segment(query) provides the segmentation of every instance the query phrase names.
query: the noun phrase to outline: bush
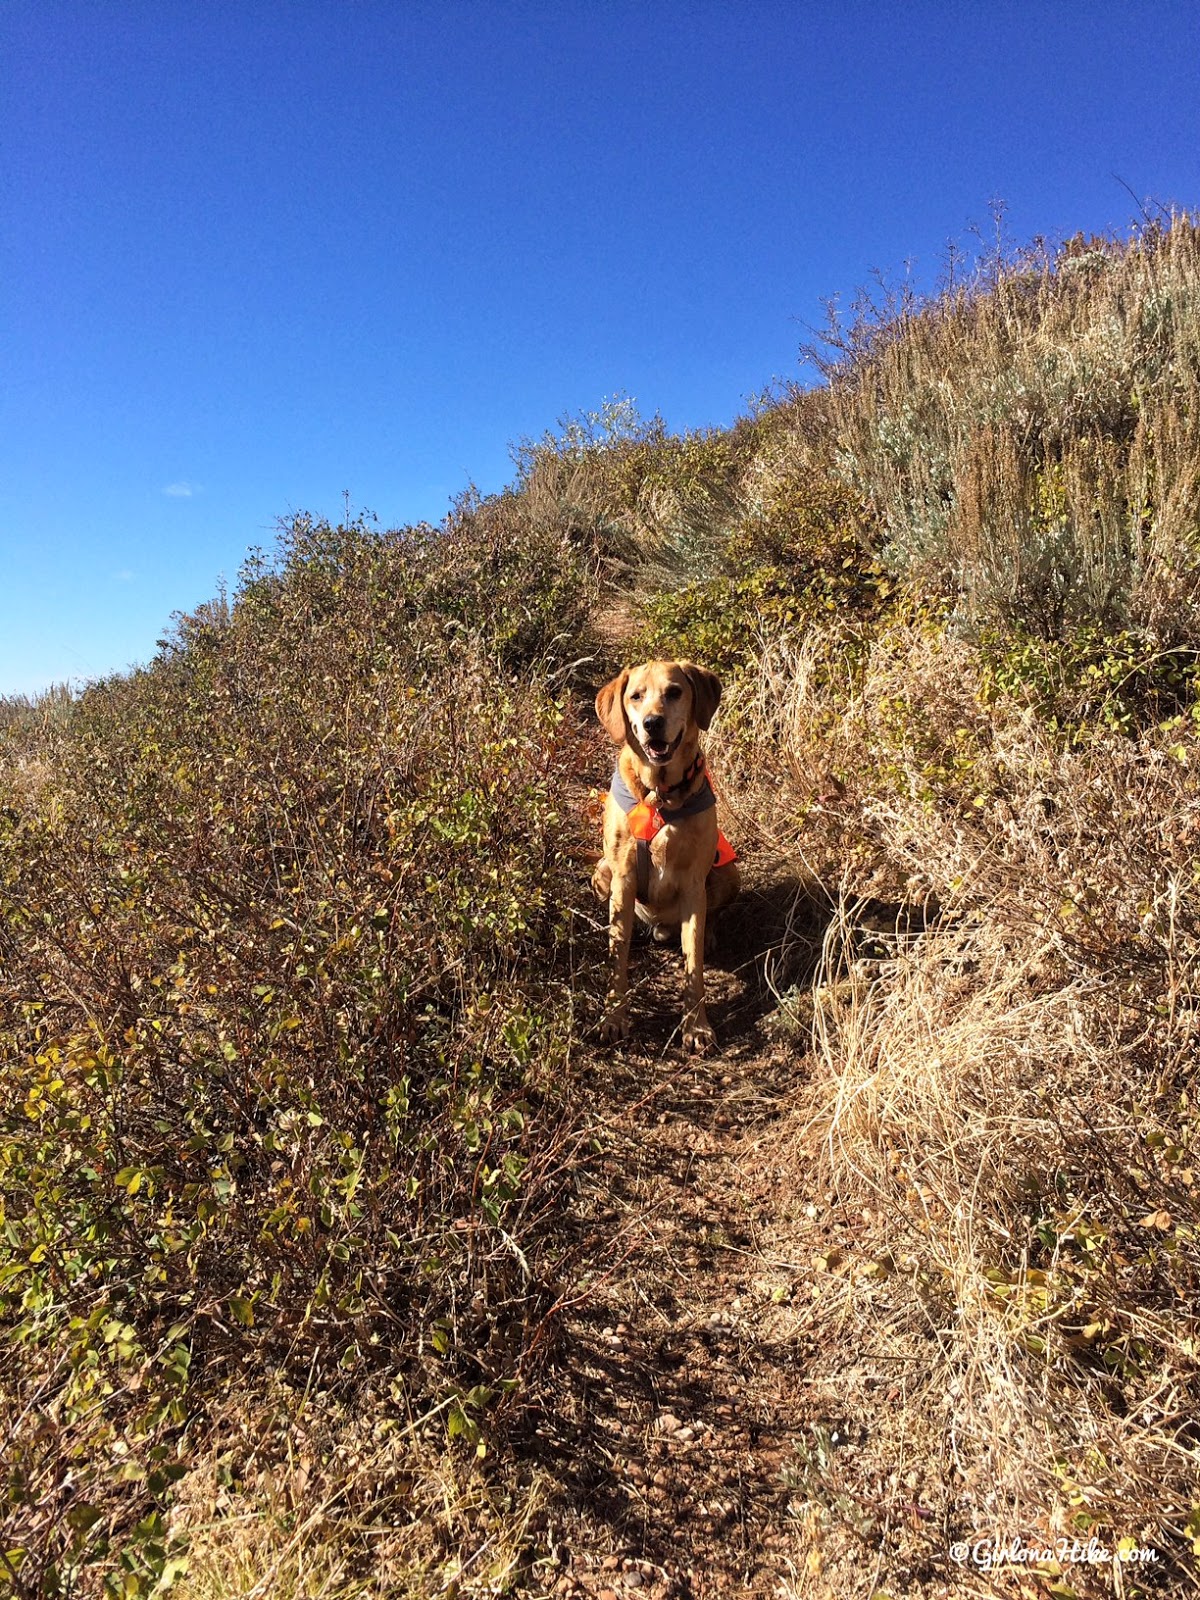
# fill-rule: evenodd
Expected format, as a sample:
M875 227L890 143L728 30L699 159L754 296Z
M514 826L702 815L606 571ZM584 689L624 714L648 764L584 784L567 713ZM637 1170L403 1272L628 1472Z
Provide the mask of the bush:
M1099 734L1117 732L1127 734L1184 716L1192 721L1196 702L1197 658L1193 649L1159 649L1159 641L1142 631L1105 632L1094 626L1083 626L1062 640L987 630L980 639L980 696L986 704L1007 696L1025 701L1065 743L1078 745Z
M544 571L500 552L507 602L468 610L472 583L483 595L496 546L471 545L491 515L476 508L453 528L445 552L427 529L389 535L295 519L275 564L252 562L236 597L181 619L149 669L90 687L41 740L42 782L0 813L0 1114L5 1132L0 1163L0 1311L7 1329L3 1392L20 1423L8 1455L9 1563L28 1589L67 1593L97 1563L116 1594L147 1593L176 1559L165 1521L174 1486L206 1449L206 1427L233 1385L274 1380L300 1393L369 1395L388 1408L438 1407L451 1433L483 1448L488 1414L513 1389L547 1307L543 1218L559 1199L560 1113L548 1091L567 1039L559 828L561 776L577 759L559 709L539 683L511 673L563 625L543 604Z
M726 534L734 503L739 462L747 441L720 429L670 436L660 416L643 421L631 399L619 395L596 412L560 422L558 432L520 443L513 451L519 477L514 491L535 528L554 527L611 574L630 567L652 565L669 568L704 569L713 546Z
M687 582L664 582L642 602L643 625L633 646L634 654L689 656L728 676L754 659L764 636L830 622L868 624L882 613L893 587L872 555L861 518L846 487L820 464L809 436L814 406L806 395L797 404L759 420L757 448L741 478L733 526L711 550L709 562L692 562Z

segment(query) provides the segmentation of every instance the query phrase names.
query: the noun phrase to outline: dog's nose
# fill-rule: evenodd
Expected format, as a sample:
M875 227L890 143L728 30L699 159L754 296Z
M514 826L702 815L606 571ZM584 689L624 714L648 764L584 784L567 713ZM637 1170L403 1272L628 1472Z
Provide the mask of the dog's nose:
M643 726L646 733L652 736L664 732L666 720L664 715L657 714L648 716L643 719Z

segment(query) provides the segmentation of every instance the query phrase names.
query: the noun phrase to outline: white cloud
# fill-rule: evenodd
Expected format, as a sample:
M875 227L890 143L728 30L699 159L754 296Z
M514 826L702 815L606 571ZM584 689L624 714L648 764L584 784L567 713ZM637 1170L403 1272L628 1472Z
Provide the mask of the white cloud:
M174 498L189 498L201 493L201 486L185 480L169 483L163 490L164 495Z

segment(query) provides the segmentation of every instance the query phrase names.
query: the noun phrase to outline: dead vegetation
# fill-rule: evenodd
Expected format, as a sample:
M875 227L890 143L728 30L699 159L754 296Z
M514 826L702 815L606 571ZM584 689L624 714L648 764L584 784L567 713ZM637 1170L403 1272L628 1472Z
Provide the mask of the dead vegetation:
M924 1402L902 1418L906 1436L940 1457L950 1538L1096 1539L1114 1551L1122 1538L1157 1549L1182 1578L1195 1534L1197 1291L1194 1064L1198 944L1193 860L1200 805L1194 778L1195 745L1158 730L1066 751L1023 708L990 706L985 727L971 716L980 691L970 649L944 638L910 640L901 677L909 706L944 717L971 755L952 798L942 783L931 794L922 741L899 740L889 714L897 688L893 642L878 669L868 659L855 709L862 788L843 785L839 822L864 835L834 891L814 988L784 997L799 1027L811 1027L815 1066L797 1114L796 1157L819 1163L819 1185L860 1219L843 1250L852 1323L840 1333L852 1349L870 1345L879 1372L910 1359L913 1317L926 1323ZM890 928L863 896L882 876L903 892ZM776 679L782 716L798 728L822 721L799 714ZM933 744L954 751L956 741L934 731Z

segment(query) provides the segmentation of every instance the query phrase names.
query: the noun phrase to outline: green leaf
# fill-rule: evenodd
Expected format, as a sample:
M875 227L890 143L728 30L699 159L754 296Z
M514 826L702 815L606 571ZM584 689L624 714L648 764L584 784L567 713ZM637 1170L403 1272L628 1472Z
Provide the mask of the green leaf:
M242 1325L247 1327L254 1326L254 1308L251 1300L237 1296L232 1296L229 1301L230 1310L234 1318Z
M100 1521L102 1513L98 1507L81 1501L71 1506L66 1513L66 1520L69 1527L76 1533L86 1533Z

